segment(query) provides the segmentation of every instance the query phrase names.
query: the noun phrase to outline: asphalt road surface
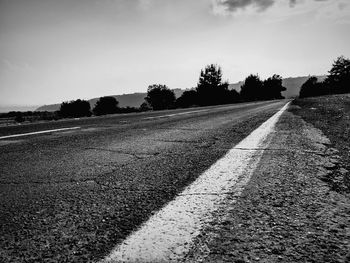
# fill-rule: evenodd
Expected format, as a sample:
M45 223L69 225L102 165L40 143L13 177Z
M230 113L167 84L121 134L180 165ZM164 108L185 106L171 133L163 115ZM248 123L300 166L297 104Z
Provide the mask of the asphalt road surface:
M287 101L274 101L189 109L88 118L5 127L0 127L0 262L94 262L107 256L115 245L121 242L133 231L172 199L234 146L280 109ZM35 133L55 129L66 129L42 133ZM10 137L18 134L22 136Z

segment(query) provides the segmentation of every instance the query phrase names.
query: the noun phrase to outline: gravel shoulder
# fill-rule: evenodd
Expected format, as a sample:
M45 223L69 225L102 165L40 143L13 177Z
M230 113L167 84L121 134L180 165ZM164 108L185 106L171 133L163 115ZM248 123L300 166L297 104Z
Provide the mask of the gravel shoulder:
M338 153L337 153L341 158L335 166L339 169L334 169L334 173L329 173L322 179L325 181L331 186L333 190L340 192L345 192L350 193L350 167L350 94L324 96L312 98L298 99L294 101L294 105L299 107L294 107L293 112L294 113L300 116L306 121L322 131L329 139L332 147L337 149Z
M333 143L321 131L305 121L293 112L300 111L299 107L291 106L289 112L285 112L282 116L276 127L269 147L265 150L261 160L250 181L240 197L232 196L226 199L226 209L217 212L217 218L196 240L192 250L184 261L189 262L338 262L350 262L350 196L344 189L336 188L323 178L335 173L348 173L341 164L345 162L343 155L337 149L333 148Z

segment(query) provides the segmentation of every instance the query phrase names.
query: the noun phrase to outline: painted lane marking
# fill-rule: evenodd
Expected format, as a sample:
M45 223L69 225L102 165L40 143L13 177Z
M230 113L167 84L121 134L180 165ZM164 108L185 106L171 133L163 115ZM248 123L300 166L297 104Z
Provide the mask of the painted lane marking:
M197 111L193 111L185 112L177 113L165 115L163 115L157 116L142 118L146 120L151 119L161 118L170 117L181 115L192 114L190 113L206 112L210 110L195 110Z
M191 241L200 233L203 228L215 219L215 211L227 208L227 198L229 192L231 197L237 198L240 195L258 164L264 151L255 149L264 149L269 145L275 125L282 113L287 109L289 102L274 115L233 148L222 158L214 164L199 177L171 202L154 215L137 230L129 236L108 255L101 263L120 262L165 262L181 260L191 247ZM253 150L240 150L243 148Z
M19 134L5 136L1 136L0 139L4 139L11 138L19 137L31 135L41 134L54 132L70 130L79 129L82 127L71 127L69 128L62 128L58 129L46 130L42 131L34 132Z

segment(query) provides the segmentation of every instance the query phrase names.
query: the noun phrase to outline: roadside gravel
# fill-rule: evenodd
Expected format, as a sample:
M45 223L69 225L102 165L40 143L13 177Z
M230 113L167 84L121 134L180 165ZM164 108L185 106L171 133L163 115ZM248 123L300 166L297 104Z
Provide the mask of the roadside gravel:
M299 99L295 100L294 104L300 107L293 108L293 113L294 113L302 117L305 121L310 123L323 132L329 139L332 145L332 147L337 149L337 155L341 157L336 164L333 172L326 175L322 178L331 186L333 190L340 192L345 192L350 193L350 172L349 174L350 166L350 94L342 94L338 95L323 96L311 98Z
M226 200L228 209L218 212L217 218L195 242L193 249L187 256L185 262L322 262L350 262L350 197L346 192L335 191L332 186L323 180L324 176L340 168L338 164L342 162L341 157L336 154L338 150L331 148L331 143L320 131L290 112L286 112L282 116L276 127L271 143L264 153L260 163L247 186L240 197L231 196Z

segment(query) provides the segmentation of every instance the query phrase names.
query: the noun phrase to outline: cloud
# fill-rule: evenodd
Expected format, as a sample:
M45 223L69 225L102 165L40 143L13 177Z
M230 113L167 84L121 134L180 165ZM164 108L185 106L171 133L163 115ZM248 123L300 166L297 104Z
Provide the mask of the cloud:
M263 11L267 9L272 6L275 2L282 1L280 0L215 0L215 5L220 6L229 12L234 12L240 9L243 9L247 7L252 6L256 7L258 11ZM283 0L285 1L289 1L289 3L290 7L294 7L300 0ZM312 0L318 2L329 1L327 0Z
M244 8L252 5L258 8L258 10L262 11L268 8L274 4L275 0L216 0L217 4L222 6L223 7L228 11L233 12L237 11L238 9L242 9Z
M146 10L150 9L152 4L152 0L139 0L139 4L141 8Z
M290 0L290 6L293 7L295 6L297 1L295 0Z

